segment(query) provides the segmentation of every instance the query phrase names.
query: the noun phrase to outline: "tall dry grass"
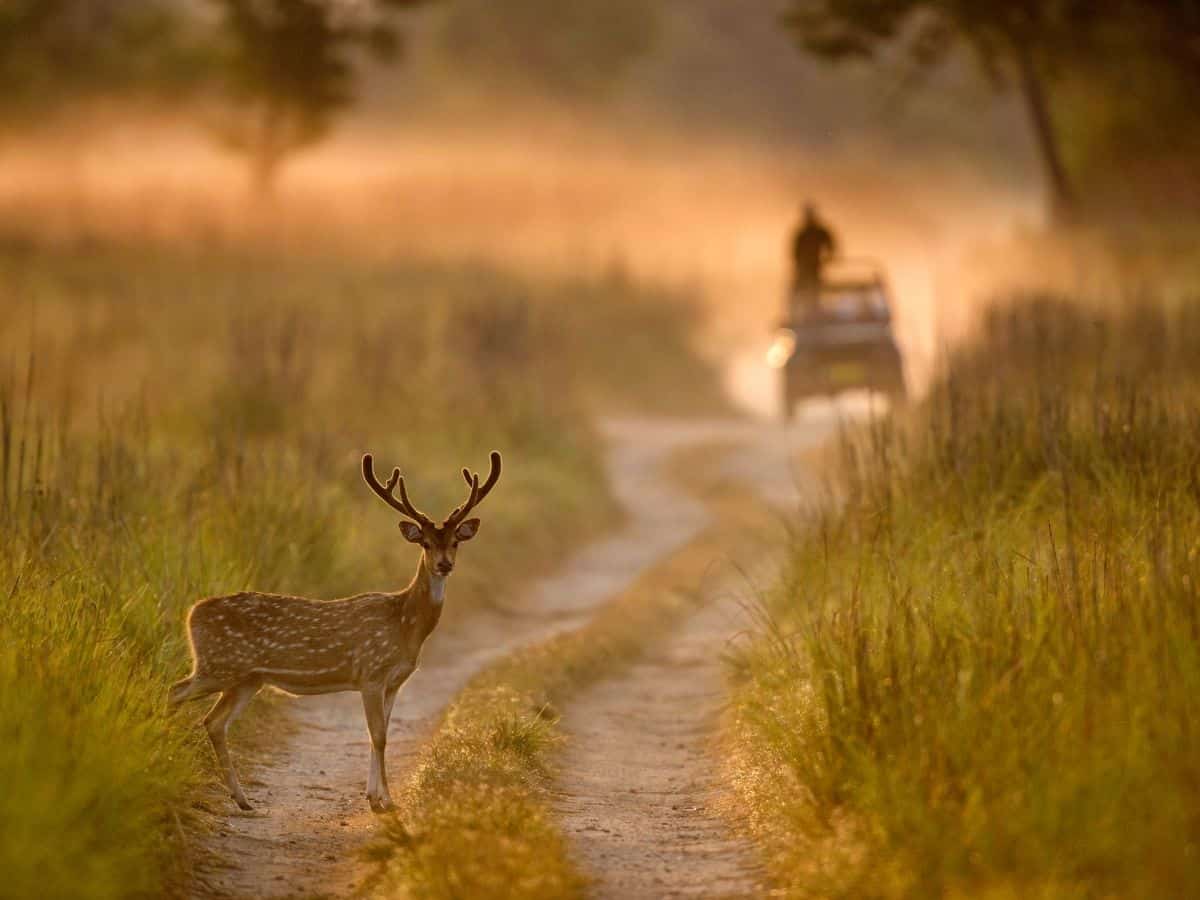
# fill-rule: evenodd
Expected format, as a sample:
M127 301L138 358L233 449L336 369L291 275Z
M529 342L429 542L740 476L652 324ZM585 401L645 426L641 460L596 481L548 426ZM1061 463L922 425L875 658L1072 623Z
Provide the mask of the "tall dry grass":
M1180 897L1200 883L1200 454L1200 304L1170 306L1144 300L1105 310L1071 299L1035 297L991 313L976 340L949 359L944 376L908 423L888 422L845 443L836 481L842 500L795 540L788 577L766 600L769 617L762 634L734 660L738 681L733 718L736 783L775 876L790 896L877 897Z
M0 322L0 740L0 896L154 897L179 885L187 865L187 834L206 825L204 806L214 800L209 752L191 715L166 715L165 686L187 669L181 624L186 606L203 596L249 587L329 596L404 584L416 562L387 515L359 484L358 456L365 448L406 469L417 502L437 510L459 501L458 466L479 464L493 447L506 452L506 479L488 514L488 539L473 545L447 615L496 598L503 586L558 559L567 547L613 518L589 418L600 403L655 404L675 389L697 398L716 380L690 350L688 303L621 278L538 282L484 267L359 262L157 244L133 246L95 242L9 244L0 254L6 316ZM660 381L662 395L643 389Z

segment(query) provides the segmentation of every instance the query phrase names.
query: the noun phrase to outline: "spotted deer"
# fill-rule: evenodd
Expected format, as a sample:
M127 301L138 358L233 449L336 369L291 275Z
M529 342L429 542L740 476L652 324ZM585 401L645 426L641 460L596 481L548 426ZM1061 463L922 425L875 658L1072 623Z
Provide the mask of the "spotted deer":
M489 477L481 485L478 473L461 470L470 489L467 499L439 524L411 504L399 469L394 469L386 486L376 477L371 454L362 457L362 475L372 491L404 518L398 524L405 539L423 548L410 585L395 593L366 593L331 601L249 592L200 600L189 612L187 626L193 660L192 674L172 686L168 697L170 706L219 692L221 696L203 720L228 788L239 808L251 809L230 758L227 743L228 726L265 684L298 695L359 691L372 744L366 795L375 812L392 809L384 758L389 718L399 689L417 668L421 647L441 617L447 577L453 572L458 545L476 535L481 521L466 516L490 493L501 473L501 454L491 452Z

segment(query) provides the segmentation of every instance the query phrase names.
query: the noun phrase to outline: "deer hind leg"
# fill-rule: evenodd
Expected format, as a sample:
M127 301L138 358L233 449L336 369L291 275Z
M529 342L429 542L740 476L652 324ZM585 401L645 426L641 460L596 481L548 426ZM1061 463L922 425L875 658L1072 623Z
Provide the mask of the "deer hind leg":
M214 692L220 689L202 676L193 675L174 683L169 690L168 697L168 707L173 708L189 700L198 699Z
M170 688L168 694L168 707L173 708L184 702L194 696L195 690L193 677L191 676L176 682Z
M246 798L231 760L227 744L228 727L260 689L260 684L252 682L237 685L225 691L204 719L204 724L208 733L230 794L241 809L250 811L252 807Z
M378 687L370 687L362 691L362 701L372 744L367 787L367 796L371 809L376 812L383 812L395 808L388 788L385 765L385 756L388 722L396 691Z

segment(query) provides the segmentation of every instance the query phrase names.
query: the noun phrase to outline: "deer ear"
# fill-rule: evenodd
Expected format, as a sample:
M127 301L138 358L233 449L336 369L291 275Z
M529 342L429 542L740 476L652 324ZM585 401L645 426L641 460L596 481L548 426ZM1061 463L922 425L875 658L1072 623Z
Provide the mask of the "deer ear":
M400 521L399 526L401 531L406 540L410 542L420 544L423 539L423 535L421 527L416 523L408 521Z
M455 537L461 541L465 541L474 537L477 532L480 525L480 519L476 518L466 519L455 528Z

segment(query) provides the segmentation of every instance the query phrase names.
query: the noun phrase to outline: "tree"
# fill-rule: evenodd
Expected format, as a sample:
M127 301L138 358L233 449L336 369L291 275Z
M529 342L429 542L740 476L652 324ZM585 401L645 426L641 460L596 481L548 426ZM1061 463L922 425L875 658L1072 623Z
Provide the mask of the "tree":
M221 47L218 52L218 72L227 104L214 129L225 145L248 156L252 187L260 194L269 193L286 158L322 139L331 130L335 117L355 101L357 64L364 55L390 61L399 55L399 35L385 13L391 10L419 5L423 0L376 0L352 4L330 0L210 0L222 13Z
M828 60L873 59L886 47L899 45L918 71L928 70L940 63L957 43L967 45L996 86L1015 84L1023 99L1047 180L1051 219L1061 224L1078 217L1077 194L1064 162L1049 93L1053 78L1074 55L1087 52L1097 27L1111 18L1112 0L842 0L794 0L783 20L805 50Z

